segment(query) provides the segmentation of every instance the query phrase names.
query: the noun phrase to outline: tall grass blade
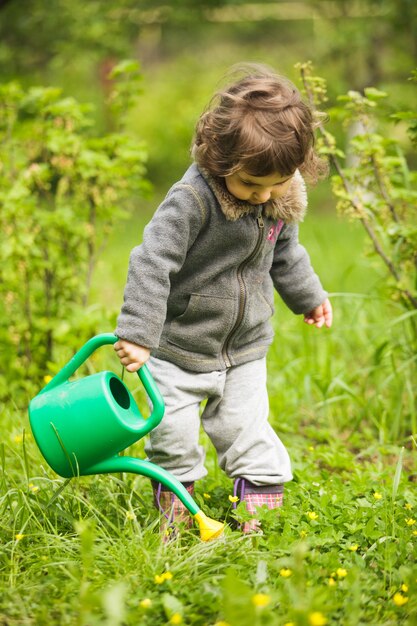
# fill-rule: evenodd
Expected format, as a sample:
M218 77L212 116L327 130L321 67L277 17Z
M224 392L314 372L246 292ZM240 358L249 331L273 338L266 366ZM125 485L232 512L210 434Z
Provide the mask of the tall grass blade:
M26 432L24 428L23 430L23 439L22 443L23 449L23 457L26 476L27 481L29 481L30 472L29 468L29 464L26 446Z
M64 489L65 489L72 479L72 476L71 478L67 478L62 484L54 493L51 498L46 505L46 509L52 506Z
M399 457L397 462L395 474L393 484L392 494L393 502L396 498L397 494L401 476L402 468L403 463L402 462L404 451L404 447L402 447L400 451Z
M5 445L6 444L2 443L0 445L0 461L2 473L2 477L4 480L5 472L5 465L6 461L5 452Z

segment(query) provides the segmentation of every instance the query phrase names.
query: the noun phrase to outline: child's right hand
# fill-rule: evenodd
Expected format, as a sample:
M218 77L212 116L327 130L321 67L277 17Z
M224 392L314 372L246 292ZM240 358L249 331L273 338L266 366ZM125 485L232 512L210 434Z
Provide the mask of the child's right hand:
M122 339L120 339L114 344L114 348L121 362L129 372L134 372L140 369L145 362L150 358L150 349Z

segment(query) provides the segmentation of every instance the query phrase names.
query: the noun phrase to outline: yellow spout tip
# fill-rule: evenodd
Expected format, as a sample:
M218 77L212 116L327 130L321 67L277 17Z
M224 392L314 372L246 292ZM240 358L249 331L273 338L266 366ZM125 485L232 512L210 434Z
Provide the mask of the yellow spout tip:
M201 511L200 511L194 515L194 519L195 519L199 527L201 540L206 542L217 538L223 534L224 528L224 524L220 522L208 517Z

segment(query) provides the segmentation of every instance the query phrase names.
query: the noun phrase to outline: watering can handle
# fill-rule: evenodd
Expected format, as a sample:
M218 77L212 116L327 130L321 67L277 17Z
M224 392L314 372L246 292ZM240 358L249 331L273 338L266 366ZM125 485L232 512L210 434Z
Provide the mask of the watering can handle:
M98 348L105 345L112 345L118 341L118 337L111 333L104 333L95 336L88 340L84 345L61 370L41 391L39 395L51 390L55 387L66 382L75 372L89 357ZM151 375L145 363L137 372L140 379L151 401L153 408L151 416L146 420L149 424L149 431L158 424L162 418L164 411L164 402L157 386Z

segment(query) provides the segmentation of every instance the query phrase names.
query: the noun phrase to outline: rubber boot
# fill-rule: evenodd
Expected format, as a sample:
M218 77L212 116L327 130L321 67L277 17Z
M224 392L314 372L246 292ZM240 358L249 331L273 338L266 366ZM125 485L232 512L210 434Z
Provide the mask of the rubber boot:
M181 523L186 529L190 529L193 525L192 517L189 511L177 496L161 483L152 481L154 500L154 504L161 514L161 520L160 531L164 541L168 541L178 535L178 527ZM183 483L187 491L193 496L194 494L194 482Z
M234 483L234 495L239 498L238 502L246 502L247 511L252 514L256 514L256 508L265 505L270 509L277 509L281 507L283 503L283 485L276 485L256 486L246 479L242 478L237 478ZM241 529L244 534L255 532L261 530L261 523L255 518L241 524ZM236 502L233 507L236 508L237 504Z

